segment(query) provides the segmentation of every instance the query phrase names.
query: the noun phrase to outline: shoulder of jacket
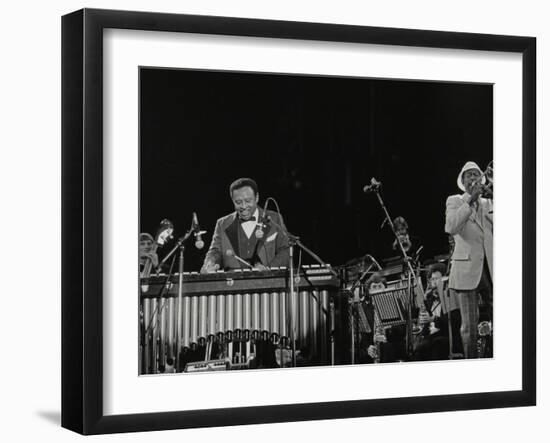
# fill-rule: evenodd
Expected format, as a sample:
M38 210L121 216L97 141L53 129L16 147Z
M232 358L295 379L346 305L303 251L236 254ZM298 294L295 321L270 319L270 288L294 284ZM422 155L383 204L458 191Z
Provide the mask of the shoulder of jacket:
M222 225L226 225L230 223L234 218L236 214L235 212L229 214L219 218L217 221L217 224Z
M456 194L447 197L447 203L448 203L460 200L462 201L462 197L464 197L460 194Z
M480 197L480 200L483 205L491 205L492 203L492 201L491 200L486 198Z

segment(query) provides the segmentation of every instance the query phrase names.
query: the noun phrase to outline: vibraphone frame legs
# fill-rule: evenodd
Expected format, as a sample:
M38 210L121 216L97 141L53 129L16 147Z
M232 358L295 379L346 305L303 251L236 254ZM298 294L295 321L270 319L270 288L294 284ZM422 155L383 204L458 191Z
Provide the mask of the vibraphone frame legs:
M211 337L209 337L206 343L205 355L204 360L206 362L211 359L212 347L213 342L213 338Z
M183 368L181 367L181 363L180 352L182 344L182 336L183 314L182 310L183 304L183 282L184 260L184 249L183 240L180 246L178 268L179 275L178 276L178 301L177 324L176 351L176 372L183 372Z
M293 258L294 246L294 242L290 240L289 249L289 265L290 273L289 277L290 283L290 292L291 331L292 353L292 367L296 367L296 326L297 302L297 294L295 294L294 277L294 263Z

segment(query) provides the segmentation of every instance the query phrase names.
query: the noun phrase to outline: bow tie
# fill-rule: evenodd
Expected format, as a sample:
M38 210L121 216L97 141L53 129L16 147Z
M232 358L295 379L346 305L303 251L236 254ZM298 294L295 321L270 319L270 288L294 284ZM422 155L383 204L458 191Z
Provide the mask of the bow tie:
M254 222L256 221L256 217L254 216L253 215L250 219L246 220L240 219L239 217L239 222L242 224L248 222Z

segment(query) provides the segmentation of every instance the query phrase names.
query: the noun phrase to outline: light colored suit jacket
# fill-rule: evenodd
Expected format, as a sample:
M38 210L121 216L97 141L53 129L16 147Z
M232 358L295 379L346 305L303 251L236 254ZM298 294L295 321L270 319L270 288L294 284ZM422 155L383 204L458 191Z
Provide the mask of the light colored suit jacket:
M478 208L476 212L469 204L469 194L449 196L446 203L446 214L445 231L454 236L455 246L451 259L452 261L449 279L449 288L457 290L475 290L479 284L485 259L492 278L493 272L493 207L492 200L479 197L478 202Z
M238 238L239 220L236 212L235 212L217 220L210 247L205 257L203 267L208 263L220 265L221 270L247 268L237 260L232 254L240 256ZM263 265L267 267L271 267L288 266L289 258L289 253L288 238L284 232L273 223L269 223L263 238L258 240L257 249L257 255ZM278 213L268 210L267 215L277 224L284 227L284 222Z

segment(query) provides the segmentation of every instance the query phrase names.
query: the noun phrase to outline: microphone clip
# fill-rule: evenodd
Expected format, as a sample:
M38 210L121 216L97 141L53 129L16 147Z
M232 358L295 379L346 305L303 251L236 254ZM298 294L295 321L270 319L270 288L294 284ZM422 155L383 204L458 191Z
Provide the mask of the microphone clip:
M378 192L379 192L382 187L382 182L379 181L372 177L369 185L367 185L363 188L363 192L367 193Z
M258 218L258 220L256 224L255 232L255 236L258 240L263 238L265 233L264 232L267 228L268 227L268 223L271 221L270 217L267 213L267 204L266 204L261 215Z

